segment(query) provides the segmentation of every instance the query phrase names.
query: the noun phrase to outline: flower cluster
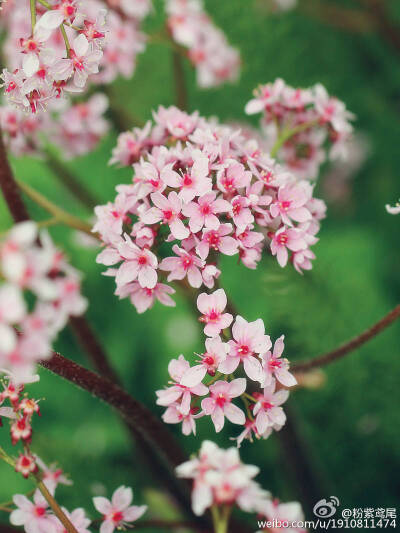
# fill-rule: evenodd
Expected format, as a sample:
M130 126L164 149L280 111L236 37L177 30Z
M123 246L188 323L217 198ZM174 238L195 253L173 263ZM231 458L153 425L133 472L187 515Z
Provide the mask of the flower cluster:
M0 368L10 371L16 384L29 382L34 375L36 361L48 358L51 354L51 344L57 334L65 325L69 317L82 314L86 308L87 303L80 293L80 278L78 273L66 262L62 253L54 247L48 235L44 232L39 235L37 225L32 222L24 222L14 226L0 243L0 329Z
M248 102L246 109L247 114L263 113L262 122L269 140L274 151L278 150L278 158L285 164L288 169L303 179L313 179L317 177L321 165L326 159L328 154L326 146L328 141L332 144L328 153L331 159L346 156L347 142L352 132L352 127L349 121L355 117L339 99L330 96L322 85L318 84L308 89L294 88L285 84L282 79L278 79L273 82L261 86L255 90L253 99Z
M21 494L14 495L13 499L16 509L11 512L10 519L11 524L17 526L23 526L26 533L40 532L47 533L65 533L66 529L50 509L49 504L38 489L34 492L32 500ZM93 497L94 508L102 514L100 533L111 533L116 529L122 529L128 526L142 516L147 509L147 506L131 506L133 495L131 488L121 486L114 492L111 501L103 497ZM63 513L79 533L90 533L91 520L87 518L84 508L78 508L70 512L66 509L62 508ZM60 470L53 471L47 468L41 472L45 484L53 497L57 486L60 482L66 484L66 480Z
M0 106L0 123L5 144L8 150L16 156L29 155L42 157L45 153L46 143L50 141L54 145L58 147L64 159L68 159L85 154L96 148L99 142L109 130L109 123L103 116L108 106L108 100L102 93L96 93L85 102L78 103L74 105L69 100L65 99L50 113L28 114L12 106Z
M230 46L223 32L215 26L204 10L201 0L166 0L166 9L168 17L167 24L173 39L180 45L188 49L188 57L195 67L197 74L197 81L200 87L212 87L217 86L226 81L234 81L238 77L240 65L240 57L238 51Z
M295 377L290 373L288 360L281 357L284 347L283 336L278 339L273 347L269 336L265 334L265 327L261 318L251 323L240 316L234 317L225 311L228 300L222 288L210 294L201 293L196 302L201 315L199 319L203 324L206 337L204 353L200 354L197 363L192 367L182 354L176 359L171 360L168 368L171 379L168 388L157 391L157 404L168 408L162 417L165 423L182 423L182 431L186 435L196 431L196 419L206 416L210 416L217 432L221 431L225 422L225 416L230 422L245 427L237 439L238 447L245 438L267 438L273 430L279 430L284 425L286 417L281 406L287 399L289 394L287 390L276 390L277 382L283 387L291 387L297 383ZM234 403L235 398L242 400L246 413ZM234 372L243 372L250 381L242 377L236 378ZM227 332L231 325L231 336ZM253 390L262 387L260 392Z
M80 11L76 0L63 0L47 7L35 8L32 17L32 26L29 26L29 12L26 4L10 13L8 44L5 49L8 54L8 64L12 66L12 72L4 69L1 77L4 83L4 93L9 103L23 110L30 110L33 114L40 108L45 109L50 101L60 97L64 91L79 92L84 89L89 76L98 73L99 65L103 55L102 48L105 36L105 9L98 10L93 18Z
M221 510L237 506L244 511L258 514L275 523L273 531L281 529L280 523L305 520L299 503L295 502L282 504L277 500L273 500L270 493L264 490L254 479L259 472L259 467L252 465L247 465L242 462L236 448L222 449L210 441L203 441L198 456L178 466L176 470L178 477L193 479L192 506L195 515L202 515L207 509L212 507L218 511L213 515L219 518L223 517ZM306 532L305 528L286 529L291 532Z
M21 441L25 446L31 442L32 436L32 419L35 414L40 415L40 411L38 401L23 394L24 385L15 385L8 374L3 380L3 389L0 393L0 426L2 426L2 417L10 418L11 424L10 431L12 444L15 445ZM37 467L34 457L29 453L25 453L20 455L16 463L16 471L21 473L26 478L33 472L37 472ZM3 405L8 402L10 405Z
M118 185L115 201L95 208L97 219L94 228L99 234L105 246L96 261L110 267L105 274L116 277L116 294L121 297L129 297L140 313L150 307L156 298L171 306L170 294L175 291L159 279L164 275L168 282L186 279L193 288L205 286L211 289L220 273L217 263L220 255L237 256L246 267L254 269L261 258L263 247L268 248L283 268L290 259L297 271L310 268L314 255L310 248L317 240L319 221L325 214L325 203L313 197L313 186L307 181L298 179L260 150L256 140L245 140L240 131L205 120L196 113L189 115L174 107L166 108L160 107L154 117L156 124L122 134L114 151L112 161L125 165L133 164L134 172L133 184Z
M50 138L52 143L58 146L62 153L63 159L69 159L86 154L95 149L101 139L105 136L109 129L109 123L103 116L108 107L108 99L103 93L96 93L90 97L87 101L79 103L73 105L67 104L64 110L59 112L48 129Z

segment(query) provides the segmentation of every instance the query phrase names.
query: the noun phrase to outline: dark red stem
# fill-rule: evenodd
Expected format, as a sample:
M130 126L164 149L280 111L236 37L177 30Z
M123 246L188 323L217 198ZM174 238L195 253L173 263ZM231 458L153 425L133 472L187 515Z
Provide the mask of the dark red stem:
M141 434L146 441L170 466L175 467L187 459L172 435L152 412L117 385L106 378L101 376L62 356L54 351L51 359L40 363L45 368L83 389L115 408L128 424Z
M29 215L21 196L19 188L15 180L9 163L6 154L1 129L0 131L0 187L11 214L16 223L29 220Z
M383 331L400 317L400 305L397 305L396 307L375 324L353 339L337 348L327 353L309 360L292 365L292 370L295 372L305 372L331 363L341 358L360 347Z

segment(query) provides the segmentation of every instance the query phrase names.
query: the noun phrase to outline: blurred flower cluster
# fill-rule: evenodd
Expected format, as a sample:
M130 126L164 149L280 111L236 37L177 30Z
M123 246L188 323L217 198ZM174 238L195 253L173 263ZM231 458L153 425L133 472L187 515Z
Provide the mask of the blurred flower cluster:
M14 226L0 242L0 371L6 370L12 374L12 380L15 385L28 382L34 378L36 362L50 357L52 342L71 316L78 316L86 310L87 302L80 292L80 275L66 261L62 253L54 246L47 233L43 232L39 234L37 225L32 222L24 222Z
M203 87L212 87L217 86L226 81L235 81L239 75L240 61L240 56L238 51L230 46L223 32L216 27L204 10L202 0L166 0L167 24L173 39L180 45L188 49L188 56L196 69L198 86Z
M203 515L206 509L212 508L217 522L227 519L233 505L247 512L255 513L269 521L274 522L274 527L270 531L279 531L284 528L291 533L301 533L307 530L290 524L304 522L304 515L298 502L282 503L275 499L253 479L260 472L257 466L243 464L236 448L222 449L210 441L204 441L197 456L177 467L176 472L179 477L193 479L192 500L193 511L197 515ZM259 520L259 524L263 521Z
M259 86L254 92L254 98L247 103L246 108L247 114L262 113L261 123L271 148L276 154L278 158L286 167L300 178L312 180L318 177L321 165L328 159L345 158L347 154L348 142L353 130L350 122L355 116L346 109L345 104L336 98L329 95L324 87L320 83L309 89L294 88L288 85L280 78L271 83Z

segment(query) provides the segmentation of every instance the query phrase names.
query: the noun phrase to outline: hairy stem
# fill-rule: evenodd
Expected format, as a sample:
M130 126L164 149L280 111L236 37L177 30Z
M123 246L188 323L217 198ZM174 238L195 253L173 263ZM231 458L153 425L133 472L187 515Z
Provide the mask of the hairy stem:
M400 317L400 304L399 304L379 321L369 328L346 343L333 350L322 355L293 365L291 369L295 372L305 372L315 368L327 365L345 356L358 348L376 336L383 331Z
M146 439L149 445L153 447L168 463L173 468L182 463L186 458L185 454L181 451L174 438L160 421L143 405L111 381L98 375L53 351L53 356L49 361L41 361L40 365L90 393L115 408L127 422L131 426Z

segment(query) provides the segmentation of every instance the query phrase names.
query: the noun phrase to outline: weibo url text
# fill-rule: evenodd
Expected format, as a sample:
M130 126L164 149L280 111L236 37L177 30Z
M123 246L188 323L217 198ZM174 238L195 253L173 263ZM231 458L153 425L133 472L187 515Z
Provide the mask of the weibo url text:
M276 519L267 521L258 521L258 526L261 530L265 529L282 528L282 529L295 528L315 530L316 529L333 529L338 528L343 529L362 529L360 528L369 529L380 528L384 529L391 528L396 528L396 519L372 519L332 518L328 519L323 519L299 521L289 521Z

